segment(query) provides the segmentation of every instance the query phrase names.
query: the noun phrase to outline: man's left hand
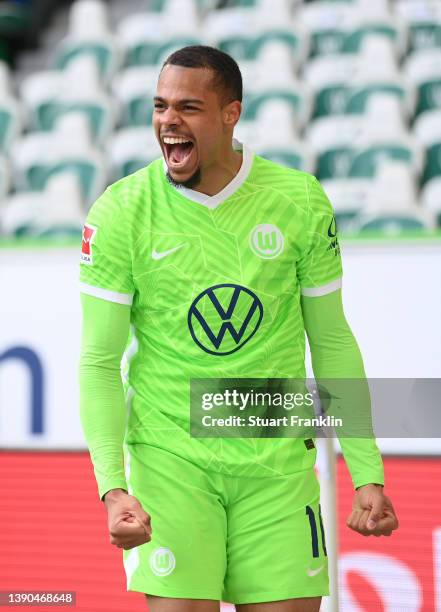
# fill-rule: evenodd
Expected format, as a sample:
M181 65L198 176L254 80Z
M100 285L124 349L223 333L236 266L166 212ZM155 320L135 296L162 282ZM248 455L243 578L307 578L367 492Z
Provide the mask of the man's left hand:
M359 488L355 493L353 501L353 508L351 513L347 520L347 526L365 536L374 535L378 537L382 535L386 536L390 536L393 530L398 529L398 520L394 509L390 499L383 492L383 486L375 484L368 484Z

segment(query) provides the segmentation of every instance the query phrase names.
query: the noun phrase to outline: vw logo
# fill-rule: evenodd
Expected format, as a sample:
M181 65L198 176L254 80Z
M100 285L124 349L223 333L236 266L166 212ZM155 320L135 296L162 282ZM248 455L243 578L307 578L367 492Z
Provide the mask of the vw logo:
M195 343L205 352L215 355L228 355L242 348L253 336L259 327L263 317L263 306L258 297L248 288L234 284L220 284L208 288L198 295L191 305L188 314L188 324L191 335Z

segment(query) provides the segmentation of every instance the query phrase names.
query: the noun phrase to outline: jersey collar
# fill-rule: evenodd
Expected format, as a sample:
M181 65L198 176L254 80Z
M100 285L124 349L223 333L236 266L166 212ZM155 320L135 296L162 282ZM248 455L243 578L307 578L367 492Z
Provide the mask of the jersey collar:
M178 193L188 199L203 205L211 209L215 208L233 194L244 183L248 176L252 166L254 154L250 149L235 139L233 139L233 146L234 150L242 152L242 163L237 175L219 192L212 196L184 187L175 187L171 185ZM164 173L168 170L164 159L163 163Z

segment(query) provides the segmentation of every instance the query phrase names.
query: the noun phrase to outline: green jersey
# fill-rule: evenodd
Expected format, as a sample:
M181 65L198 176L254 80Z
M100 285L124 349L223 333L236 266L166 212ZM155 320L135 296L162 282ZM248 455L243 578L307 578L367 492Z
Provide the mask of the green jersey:
M110 186L91 208L84 230L81 260L81 291L92 296L131 306L131 317L134 339L128 350L129 360L127 392L128 414L125 442L129 444L148 444L174 453L208 469L232 475L267 476L291 473L311 467L315 461L315 449L308 449L301 439L193 438L189 434L190 380L204 378L305 378L305 333L299 296L322 296L341 287L342 267L332 207L317 179L306 172L282 167L258 156L242 146L243 160L240 171L220 193L210 196L185 188L175 188L167 179L162 158Z

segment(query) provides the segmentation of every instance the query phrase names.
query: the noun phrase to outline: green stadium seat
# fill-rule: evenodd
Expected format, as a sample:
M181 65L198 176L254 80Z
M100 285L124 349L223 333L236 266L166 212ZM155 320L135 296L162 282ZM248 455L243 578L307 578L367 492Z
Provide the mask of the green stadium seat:
M8 160L4 157L0 155L0 210L2 205L2 201L6 195L9 191L11 185L11 181L9 165Z
M413 51L425 48L432 48L441 47L441 25L439 22L427 20L429 21L423 21L411 23L409 27L409 42L410 50Z
M405 76L413 83L417 86L423 83L441 78L441 48L421 48L409 54L405 60L402 69Z
M114 45L103 41L64 41L57 52L55 60L55 68L62 71L68 64L79 56L85 54L95 59L100 73L103 78L109 79L115 71L117 66L117 53Z
M406 103L407 93L407 88L403 85L396 83L381 82L379 83L373 83L356 87L353 88L347 99L346 112L351 113L364 113L370 97L379 93L387 94L396 97L400 102L404 108Z
M426 183L435 177L441 176L441 141L429 146L426 150L426 162L423 174L422 180L422 184Z
M413 133L422 144L427 148L433 144L441 143L441 107L430 110L428 110L416 117L413 126Z
M158 74L158 70L156 66L137 66L128 68L118 74L113 81L112 86L113 92L115 97L118 101L121 111L120 116L120 125L123 127L136 126L146 126L151 124L151 120L153 109L153 100Z
M371 181L369 179L343 178L336 177L336 178L320 179L323 189L332 203L336 217L339 231L349 231L353 221L360 213L364 208L368 195Z
M384 161L391 160L403 161L412 166L414 154L411 148L403 145L399 143L395 144L378 143L367 147L356 154L349 169L349 177L374 177L379 167Z
M341 53L344 51L345 42L347 34L346 30L339 28L331 28L318 30L311 33L311 57L330 54Z
M292 144L289 146L280 147L276 146L262 146L262 149L257 145L255 152L260 156L286 167L298 169L307 172L315 174L315 157L310 150L303 142L293 140Z
M151 128L147 127L130 127L116 131L109 145L108 154L110 160L112 180L117 180L134 172L161 156L161 152L160 147Z
M51 177L67 171L75 175L80 183L85 203L90 203L100 195L105 187L107 167L103 156L91 143L90 133L87 120L80 112L59 118L52 132L36 132L27 135L12 148L12 159L14 174L14 181L18 189L43 190Z
M379 213L357 217L352 227L361 233L373 232L380 233L385 236L394 236L408 232L423 231L433 229L435 223L430 223L424 216L415 211L414 213L410 212L396 213Z
M93 139L103 143L113 129L116 119L116 111L113 101L101 85L97 66L91 57L84 56L78 56L75 60L69 63L63 71L49 71L32 75L22 83L22 93L26 106L29 112L32 128L36 130L52 130L60 117L73 112L81 112L86 116L89 122Z
M398 38L398 31L396 27L390 24L384 23L374 23L370 24L365 24L351 32L349 32L344 41L342 52L351 53L358 53L361 49L362 44L364 39L372 35L383 36L397 44Z
M81 194L75 177L69 173L56 175L49 180L44 190L40 192L22 192L12 195L6 202L2 217L2 228L5 234L17 237L52 237L63 238L71 236L80 236L85 214L82 205Z
M352 90L350 85L342 84L331 84L322 88L315 94L313 118L319 117L323 117L328 115L343 114L347 112L347 106Z
M291 107L295 114L299 114L303 101L303 97L300 93L280 89L258 94L248 94L244 105L243 114L243 119L247 121L256 119L257 116L262 107L269 102L276 100L284 101Z
M441 74L440 77L431 79L418 84L418 100L416 112L417 115L436 108L441 109Z
M171 53L175 50L185 46L201 44L200 38L184 36L179 38L175 37L167 41L158 42L147 40L138 42L131 47L127 53L126 58L126 66L140 66L157 65L163 56Z
M80 0L71 4L68 17L68 29L66 35L59 44L55 56L55 65L57 69L61 70L66 68L70 62L75 61L80 56L85 55L93 59L102 78L109 80L119 65L119 56L117 42L110 28L109 10L106 2L99 0Z
M317 160L317 175L319 179L340 178L349 176L349 172L354 158L356 154L356 149L351 146L339 146L319 153Z

